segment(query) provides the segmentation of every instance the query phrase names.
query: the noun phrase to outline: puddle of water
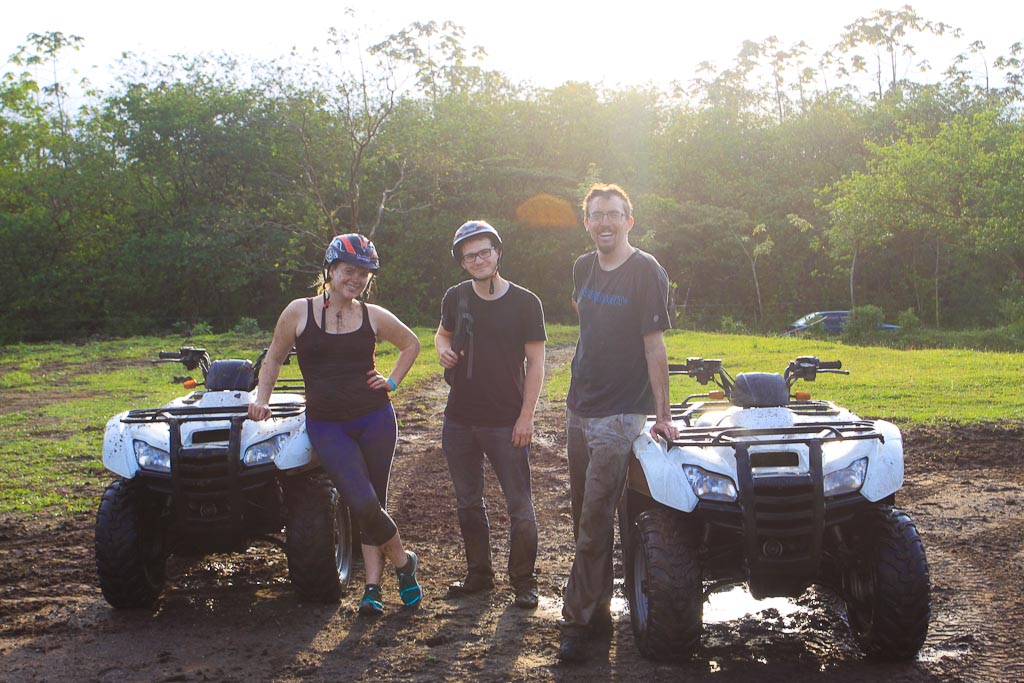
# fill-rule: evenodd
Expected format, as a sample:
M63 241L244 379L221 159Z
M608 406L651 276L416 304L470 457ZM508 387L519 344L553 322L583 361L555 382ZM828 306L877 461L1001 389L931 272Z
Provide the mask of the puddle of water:
M609 607L611 614L622 614L629 611L628 602L625 597L615 595L611 600Z
M780 616L787 616L800 611L801 607L788 598L767 598L760 600L754 599L744 586L735 586L726 590L714 593L709 597L708 602L704 605L703 616L704 623L714 623L731 621L769 609L775 609Z

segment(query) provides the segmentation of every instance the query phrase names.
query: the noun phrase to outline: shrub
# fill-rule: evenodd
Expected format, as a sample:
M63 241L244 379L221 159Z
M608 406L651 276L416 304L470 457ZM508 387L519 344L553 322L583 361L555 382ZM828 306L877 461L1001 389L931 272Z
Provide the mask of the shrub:
M719 331L730 334L748 334L748 327L740 320L735 319L731 316L721 316L719 323Z
M190 335L193 336L208 335L213 334L213 329L206 321L197 321L192 327L190 331Z
M852 309L850 317L843 327L842 336L845 340L858 341L869 337L875 334L878 328L884 321L884 312L880 307L872 305L866 305Z
M234 327L231 332L244 335L257 335L261 333L258 321L254 318L248 317L242 317Z
M912 332L921 328L921 322L912 307L898 313L897 319L897 323L900 327L900 332Z

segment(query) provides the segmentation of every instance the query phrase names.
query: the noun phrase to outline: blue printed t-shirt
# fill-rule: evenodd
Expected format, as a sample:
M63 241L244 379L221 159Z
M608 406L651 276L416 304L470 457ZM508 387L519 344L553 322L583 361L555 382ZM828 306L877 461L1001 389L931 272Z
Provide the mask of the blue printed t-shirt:
M610 271L602 270L597 260L597 251L578 257L573 269L574 299L579 310L580 334L572 364L572 376L566 404L572 411L584 417L600 417L631 413L652 414L655 408L647 368L643 336L650 333L665 330L671 327L668 312L668 278L666 272L652 255L637 249L623 264Z

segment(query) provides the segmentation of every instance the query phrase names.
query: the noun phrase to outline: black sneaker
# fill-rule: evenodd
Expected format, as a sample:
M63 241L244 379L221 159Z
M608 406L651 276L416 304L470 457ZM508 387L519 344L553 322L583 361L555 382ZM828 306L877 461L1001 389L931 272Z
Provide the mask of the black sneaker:
M587 640L583 635L562 635L557 656L559 660L566 662L582 662L589 658L589 652Z
M418 566L418 559L415 553L411 551L406 551L407 561L402 569L396 569L400 596L404 605L410 607L419 603L422 598L422 590L416 579L416 574Z
M523 582L514 586L515 597L514 606L525 609L533 609L537 607L539 602L537 585L532 582Z
M495 584L491 575L483 574L468 574L464 580L449 585L445 598L455 598L487 591L493 589Z
M360 601L358 612L363 616L378 616L382 615L384 611L382 602L381 587L376 584L368 584Z

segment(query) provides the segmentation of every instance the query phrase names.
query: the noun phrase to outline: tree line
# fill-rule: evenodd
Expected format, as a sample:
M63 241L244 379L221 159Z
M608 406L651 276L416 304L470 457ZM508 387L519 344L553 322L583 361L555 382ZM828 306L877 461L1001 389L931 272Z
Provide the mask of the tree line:
M365 49L355 29L330 31L328 52L252 63L229 55L183 56L155 63L130 54L113 66L114 85L91 90L45 78L83 39L55 32L29 35L0 82L0 343L160 332L202 321L220 331L251 317L268 329L287 300L310 292L326 245L334 234L356 231L369 235L382 255L374 296L410 324L436 325L444 289L462 279L448 252L454 228L472 217L489 219L507 241L502 271L542 297L549 320L571 323L571 263L591 245L581 226L579 200L592 181L617 182L633 195L636 220L632 242L656 255L671 278L674 309L682 325L715 328L725 319L759 330L775 330L809 310L876 305L892 318L909 311L930 326L956 328L1024 324L1024 61L1020 42L994 58L979 41L967 44L942 72L921 63L913 43L926 38L963 43L958 29L925 19L908 6L896 11L880 10L845 27L835 45L817 52L804 42L784 47L774 38L745 42L731 65L700 64L696 77L667 86L611 87L579 81L542 89L481 67L482 48L468 47L462 28L450 22L414 23Z

